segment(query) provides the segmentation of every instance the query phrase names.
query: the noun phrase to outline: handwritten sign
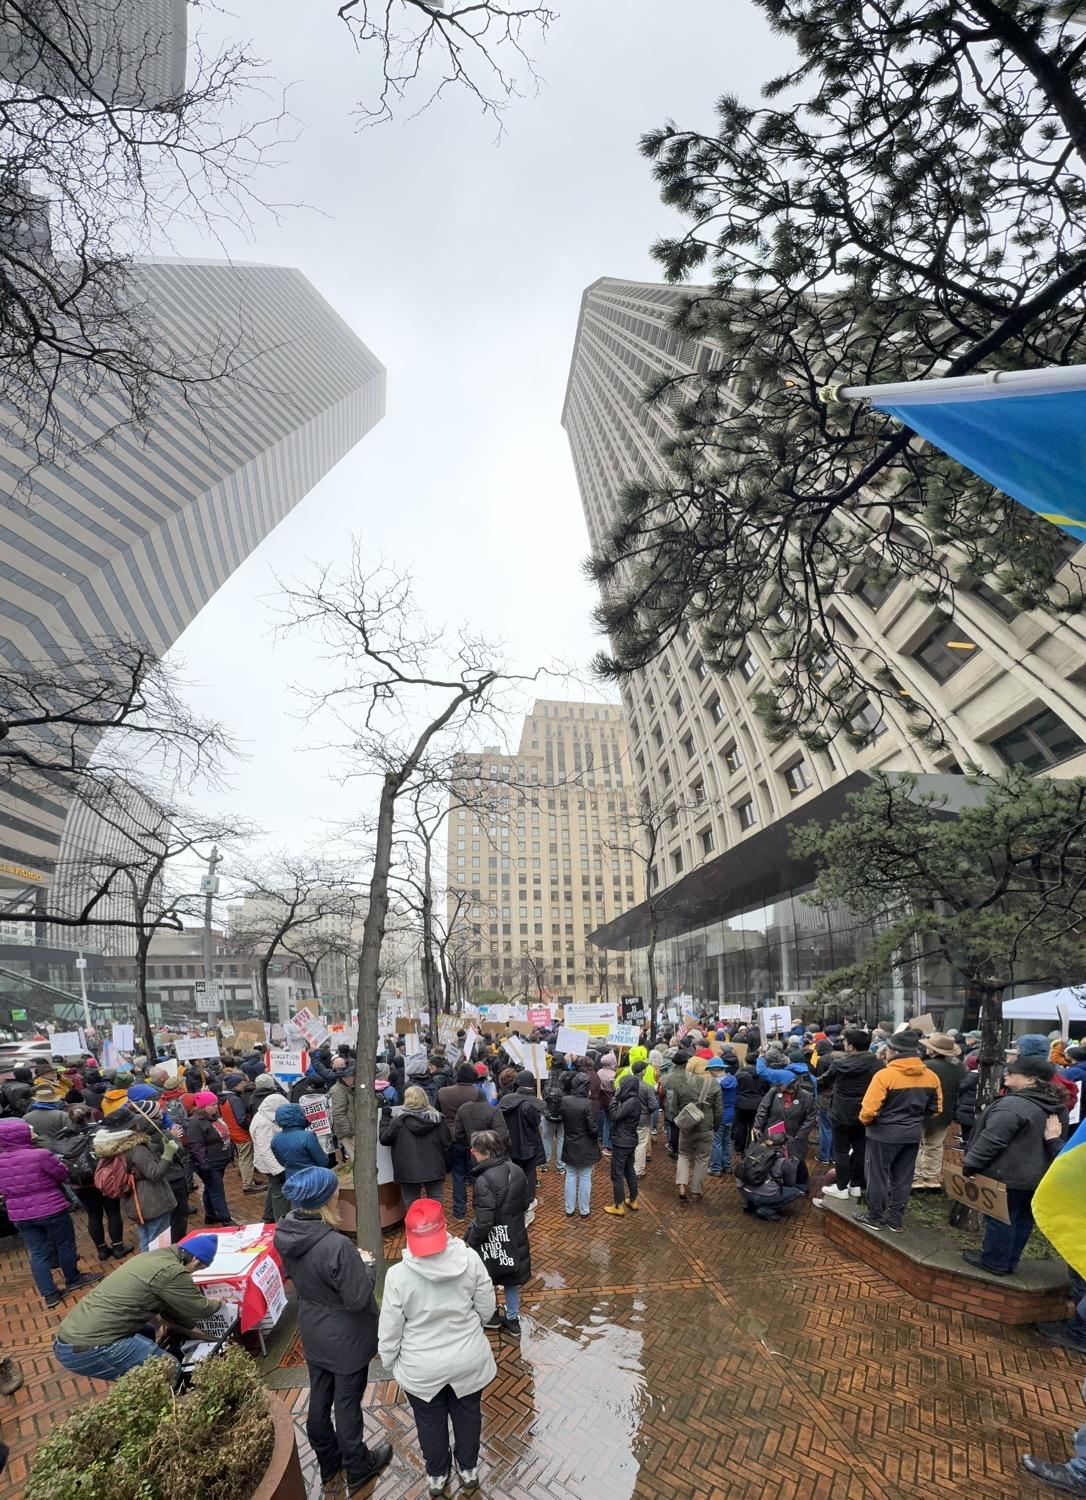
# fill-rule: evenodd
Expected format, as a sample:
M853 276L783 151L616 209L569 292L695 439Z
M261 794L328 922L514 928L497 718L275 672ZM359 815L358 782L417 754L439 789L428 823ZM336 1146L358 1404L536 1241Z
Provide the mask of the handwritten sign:
M981 1175L964 1176L960 1171L944 1166L942 1177L944 1189L951 1198L980 1214L1006 1224L1010 1223L1005 1184L996 1180Z
M466 1061L470 1061L474 1050L479 1040L479 1036L474 1026L470 1026L468 1030L465 1039L463 1049L463 1055Z
M134 1025L114 1022L112 1026L111 1039L114 1046L120 1052L132 1054L135 1044Z
M564 1025L559 1028L555 1045L555 1051L582 1057L586 1055L592 1043L592 1037L588 1031L574 1029L568 1026Z
M608 1044L624 1047L631 1047L637 1045L640 1032L639 1026L614 1023L609 1027L606 1039Z
M54 1032L50 1038L51 1051L53 1056L64 1057L76 1055L86 1051L85 1039L82 1031L73 1031L69 1032Z
M552 1023L552 1013L550 1007L536 1007L528 1009L526 1018L529 1025L534 1028L542 1030L549 1029Z
M175 1042L174 1047L176 1056L179 1061L184 1061L216 1059L220 1056L217 1039L210 1037L182 1037Z
M332 1131L329 1105L326 1095L303 1095L298 1102L313 1133L317 1135L325 1149L331 1149Z
M394 1029L397 1035L401 1034L406 1036L407 1034L417 1032L418 1028L417 1018L413 1016L401 1016L394 1019Z
M311 1050L319 1048L330 1037L330 1033L320 1017L314 1015L308 1007L302 1007L291 1019L290 1023L301 1036L305 1038Z
M776 1035L784 1035L790 1030L793 1023L791 1010L789 1006L759 1008L758 1012L760 1032L763 1038Z
M302 1076L308 1065L308 1055L304 1050L268 1049L265 1053L265 1068L273 1077L286 1081L292 1081Z

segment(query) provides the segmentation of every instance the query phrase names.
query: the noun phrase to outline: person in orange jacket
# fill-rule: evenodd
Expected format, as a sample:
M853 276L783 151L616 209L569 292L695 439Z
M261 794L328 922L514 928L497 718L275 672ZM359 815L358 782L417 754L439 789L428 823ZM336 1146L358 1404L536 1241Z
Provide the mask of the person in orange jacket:
M866 1130L867 1212L855 1220L872 1228L901 1232L925 1122L942 1111L942 1094L939 1079L919 1058L920 1037L914 1032L903 1031L892 1036L887 1043L887 1066L874 1074L862 1100L859 1117Z

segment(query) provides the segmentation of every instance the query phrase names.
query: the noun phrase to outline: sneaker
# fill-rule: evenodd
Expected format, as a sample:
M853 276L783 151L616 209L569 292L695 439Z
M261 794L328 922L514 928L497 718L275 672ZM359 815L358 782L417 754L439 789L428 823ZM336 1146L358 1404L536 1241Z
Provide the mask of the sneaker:
M1014 1274L1013 1269L998 1269L986 1264L980 1251L966 1250L961 1252L962 1258L967 1264L983 1270L990 1274L1000 1276L1009 1276Z
M5 1357L0 1362L0 1395L8 1396L13 1394L23 1385L23 1374L20 1366L11 1357Z
M111 1259L113 1253L111 1249L108 1245L102 1244L96 1247L98 1258L103 1261Z
M96 1283L102 1279L102 1273L81 1273L76 1279L65 1286L62 1295L77 1291Z
M884 1222L875 1218L870 1213L865 1214L859 1214L855 1216L854 1222L862 1224L870 1228L882 1230L887 1227Z
M1066 1465L1052 1463L1047 1460L1027 1454L1022 1457L1023 1466L1032 1476L1064 1492L1080 1496L1086 1496L1086 1481L1077 1479L1069 1470Z
M850 1190L847 1188L840 1188L835 1185L825 1185L822 1189L822 1196L839 1199L847 1199L850 1195Z
M610 1215L617 1216L625 1216L626 1208L624 1204L622 1205L609 1205L605 1206L604 1212Z
M483 1326L489 1329L499 1329L502 1325L502 1316L497 1309L486 1322Z
M258 1193L266 1190L255 1184L252 1185L243 1187L242 1191L245 1194L249 1194Z
M123 1243L119 1243L112 1246L111 1253L114 1258L121 1259L133 1252L133 1247Z
M891 1232L898 1234L904 1233L904 1227L902 1223L894 1223L886 1222L883 1227L884 1227Z
M360 1474L354 1477L348 1476L347 1489L349 1495L356 1494L371 1483L374 1478L388 1465L393 1455L392 1445L385 1443L369 1450L367 1459Z
M853 1198L858 1199L863 1195L863 1187L854 1185L849 1187L848 1191L848 1195Z
M512 1318L504 1317L502 1323L503 1328L512 1336L519 1339L521 1337L522 1329L519 1318Z
M534 1212L538 1205L538 1198L533 1198L529 1205L529 1211Z
M811 1206L815 1208L820 1208L824 1207L824 1203L822 1197L811 1199Z
M455 1468L462 1488L466 1490L472 1490L479 1487L479 1478L478 1467L467 1469L460 1466L454 1459Z
M44 1304L47 1309L52 1309L59 1305L63 1298L64 1293L60 1291L54 1290L54 1292L44 1294L43 1299Z
M625 1207L634 1212L639 1212L639 1202L635 1199L626 1198L624 1202Z
M451 1476L451 1471L447 1471L443 1476L427 1476L428 1484L428 1493L432 1496L445 1496Z

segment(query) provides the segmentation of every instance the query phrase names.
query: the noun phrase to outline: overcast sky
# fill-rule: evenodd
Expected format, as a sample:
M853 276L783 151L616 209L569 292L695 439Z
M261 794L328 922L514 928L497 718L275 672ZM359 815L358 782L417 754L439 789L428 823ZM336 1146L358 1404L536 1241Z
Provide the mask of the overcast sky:
M508 642L511 658L526 666L555 657L585 663L597 645L590 619L592 594L579 572L587 537L560 413L582 289L600 275L658 280L648 247L674 225L637 150L638 134L672 116L681 124L711 128L714 98L728 90L748 96L782 64L782 50L748 0L628 0L621 6L573 0L535 51L544 84L508 110L504 140L465 98L451 96L417 119L357 132L353 106L373 79L372 60L356 54L330 0L235 0L230 12L203 21L206 39L249 40L272 78L289 85L297 135L263 185L264 199L309 205L266 216L254 241L226 237L231 255L298 266L387 366L388 404L385 418L233 575L177 644L200 707L221 717L248 751L228 802L283 844L311 843L316 823L346 811L345 794L330 778L287 687L291 681L319 679L321 668L303 641L287 647L270 639L270 602L276 572L289 576L345 553L355 532L369 552L413 569L433 619L464 620ZM214 245L181 236L172 247L184 253L220 254Z

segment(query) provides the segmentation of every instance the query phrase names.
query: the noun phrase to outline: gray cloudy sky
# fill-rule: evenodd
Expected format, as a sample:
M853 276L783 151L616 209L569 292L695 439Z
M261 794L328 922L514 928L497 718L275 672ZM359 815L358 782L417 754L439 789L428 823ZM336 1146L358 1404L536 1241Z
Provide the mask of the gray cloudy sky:
M782 63L782 50L748 0L628 0L620 6L571 0L536 53L544 85L508 110L504 141L462 96L451 95L419 118L356 133L352 109L372 78L373 59L355 54L331 0L237 0L226 15L203 14L206 40L249 39L271 78L293 86L289 102L298 130L261 189L264 200L306 204L260 222L255 241L226 237L231 255L298 266L379 357L389 371L387 416L235 573L177 644L200 707L221 717L249 753L228 801L283 843L309 841L315 821L348 811L321 758L304 748L312 732L296 720L288 683L319 680L322 667L303 642L275 643L269 638L274 577L343 555L357 532L370 554L412 568L433 619L463 620L508 642L510 656L524 666L555 658L585 663L597 644L589 618L592 594L578 572L587 538L560 414L581 291L600 274L657 279L648 246L674 225L637 150L638 134L669 117L710 128L713 102L722 91L752 94ZM221 253L205 242L178 237L172 248L179 253Z

